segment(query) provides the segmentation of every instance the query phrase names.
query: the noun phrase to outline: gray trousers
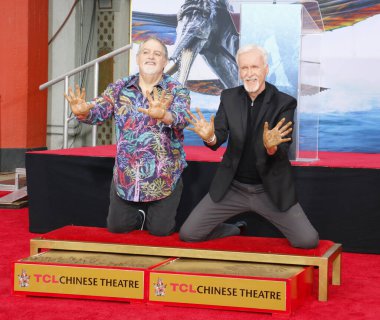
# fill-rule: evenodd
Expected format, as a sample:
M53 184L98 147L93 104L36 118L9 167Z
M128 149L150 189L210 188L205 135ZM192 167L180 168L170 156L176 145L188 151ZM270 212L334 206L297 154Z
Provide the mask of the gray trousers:
M183 186L182 178L181 180L180 178L173 192L166 198L150 202L137 202L127 201L121 198L117 195L113 180L111 184L110 195L110 203L107 221L107 227L110 232L117 233L126 233L141 228L145 220L144 227L152 234L158 236L165 236L174 232L176 221L175 219L182 192ZM139 210L143 210L146 216L144 220Z
M209 192L194 209L180 229L180 237L183 241L194 242L207 240L240 234L240 229L233 224L222 223L232 217L243 212L252 211L262 216L268 220L279 229L294 247L305 248L313 248L318 245L319 237L317 232L311 224L298 202L286 211L280 211L275 205L264 190L263 185L254 185L244 184L234 180L227 193L221 201L216 203L210 197Z

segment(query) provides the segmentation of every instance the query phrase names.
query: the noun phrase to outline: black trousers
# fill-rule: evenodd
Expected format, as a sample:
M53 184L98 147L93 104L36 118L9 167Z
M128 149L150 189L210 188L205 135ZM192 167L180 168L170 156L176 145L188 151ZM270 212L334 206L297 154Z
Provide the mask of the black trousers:
M159 236L165 236L175 232L175 219L182 192L183 186L182 179L179 179L175 188L171 195L163 199L150 202L137 202L127 201L119 197L116 192L114 183L112 180L110 191L110 203L107 221L107 226L109 231L115 233L125 233L142 228L142 224L144 223L144 229L148 230L151 234ZM140 210L144 212L145 217L144 218Z

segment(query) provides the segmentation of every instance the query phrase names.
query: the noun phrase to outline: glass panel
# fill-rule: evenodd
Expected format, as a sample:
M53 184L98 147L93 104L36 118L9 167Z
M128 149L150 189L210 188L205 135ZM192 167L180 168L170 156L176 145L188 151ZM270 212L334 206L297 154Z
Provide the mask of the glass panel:
M318 112L320 104L320 82L320 60L321 32L323 32L323 25L320 13L318 2L314 1L238 1L231 1L235 13L239 12L240 38L240 46L255 43L265 48L268 52L269 57L268 61L270 72L266 80L275 85L278 89L295 97L299 101L295 116L295 124L293 134L293 142L290 152L290 159L300 161L312 161L318 159L318 139L319 121Z

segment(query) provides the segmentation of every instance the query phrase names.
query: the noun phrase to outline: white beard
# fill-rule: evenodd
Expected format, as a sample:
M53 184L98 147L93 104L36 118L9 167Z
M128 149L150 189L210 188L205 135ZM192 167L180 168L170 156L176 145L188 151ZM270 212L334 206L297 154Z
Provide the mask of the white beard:
M258 91L260 87L260 84L257 78L251 79L253 80L257 80L253 82L247 82L248 79L245 79L243 84L245 89L248 93L254 93Z
M142 68L143 73L147 74L148 75L153 75L158 73L158 69L156 65L143 65Z

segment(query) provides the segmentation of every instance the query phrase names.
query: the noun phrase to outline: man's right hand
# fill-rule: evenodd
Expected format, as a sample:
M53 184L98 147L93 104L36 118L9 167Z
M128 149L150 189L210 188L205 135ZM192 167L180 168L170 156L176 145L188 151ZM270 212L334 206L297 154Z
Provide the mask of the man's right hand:
M71 110L76 117L80 120L86 119L89 113L90 109L94 107L94 105L90 104L85 101L85 90L83 87L82 91L79 87L79 85L75 85L75 95L73 91L70 86L68 90L68 95L64 94L66 99L69 103Z

